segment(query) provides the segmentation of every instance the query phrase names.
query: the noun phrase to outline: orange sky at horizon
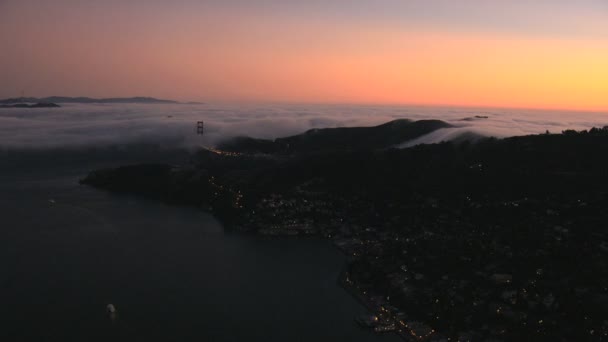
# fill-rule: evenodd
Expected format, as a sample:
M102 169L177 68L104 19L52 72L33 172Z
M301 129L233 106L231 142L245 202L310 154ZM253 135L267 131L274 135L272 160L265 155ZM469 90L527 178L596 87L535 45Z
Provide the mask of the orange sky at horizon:
M304 19L276 18L265 20L239 13L206 15L178 13L166 14L161 21L158 13L143 13L136 21L130 22L129 13L111 13L112 20L120 25L106 26L108 18L82 17L76 8L62 25L53 25L48 17L41 15L37 24L19 27L20 39L11 41L11 48L1 56L0 77L14 81L0 84L0 96L17 97L23 89L30 96L47 96L51 95L108 97L141 95L186 100L234 102L262 102L408 104L534 108L608 111L608 39L593 37L558 37L464 30L405 28L377 25L338 24ZM7 39L6 28L20 26L13 20L0 25L0 38Z

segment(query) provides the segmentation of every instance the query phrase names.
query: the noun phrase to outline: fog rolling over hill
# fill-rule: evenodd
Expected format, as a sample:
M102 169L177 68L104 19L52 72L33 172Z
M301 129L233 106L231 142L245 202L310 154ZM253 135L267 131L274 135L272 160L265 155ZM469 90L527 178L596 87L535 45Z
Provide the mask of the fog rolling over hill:
M606 292L608 237L605 229L608 186L605 181L608 162L608 127L554 134L540 134L502 139L486 138L474 143L447 143L423 145L401 149L385 149L393 130L402 133L416 126L416 122L398 120L382 126L327 129L270 141L239 140L232 146L237 153L202 149L183 164L140 164L93 171L81 182L115 192L139 194L172 203L207 208L225 223L227 228L270 236L321 236L329 238L349 256L349 264L341 279L343 286L366 304L375 317L369 325L397 332L409 342L411 335L432 337L423 341L442 341L466 331L471 341L538 341L579 340L595 328L608 337L608 296ZM386 142L373 146L375 130L385 131ZM360 144L356 149L349 147L348 140ZM284 141L295 142L293 151ZM259 146L267 150L262 156Z
M370 127L401 119L417 120L442 120L450 125L417 137L413 142L408 138L394 144L430 143L477 135L503 137L543 133L548 130L555 133L568 129L586 129L605 126L608 122L606 113L472 108L394 106L252 104L245 105L223 104L176 104L110 103L85 104L79 103L61 103L62 108L0 108L0 147L4 149L27 149L72 148L149 143L169 147L187 147L214 146L230 138L242 136L269 140L301 134L314 128L323 135L323 128L350 127ZM205 121L205 133L201 136L196 134L196 121ZM375 133L363 133L368 139Z
M378 126L370 127L352 127L312 129L302 134L271 140L257 139L246 137L233 138L219 144L219 148L226 151L252 153L306 153L336 150L353 150L387 148L426 135L438 129L452 127L449 123L437 120L423 120L414 122L404 119L398 119Z

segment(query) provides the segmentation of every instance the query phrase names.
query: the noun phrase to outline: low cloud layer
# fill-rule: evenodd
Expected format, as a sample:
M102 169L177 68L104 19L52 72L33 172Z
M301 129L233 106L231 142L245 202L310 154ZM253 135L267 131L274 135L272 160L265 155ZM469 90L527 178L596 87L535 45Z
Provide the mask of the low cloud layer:
M0 147L5 148L31 148L38 149L62 147L81 147L136 143L156 143L174 147L212 146L222 140L230 137L244 135L260 138L273 138L297 134L312 128L377 125L400 117L414 120L427 119L438 119L446 121L458 127L436 131L412 142L404 142L403 147L419 143L430 143L453 139L463 134L475 134L499 137L561 131L565 129L583 129L608 125L608 113L487 109L464 109L420 107L364 106L344 105L242 105L135 105L131 104L109 105L89 105L67 104L60 108L52 109L0 109ZM196 121L205 121L205 133L202 137L196 134Z

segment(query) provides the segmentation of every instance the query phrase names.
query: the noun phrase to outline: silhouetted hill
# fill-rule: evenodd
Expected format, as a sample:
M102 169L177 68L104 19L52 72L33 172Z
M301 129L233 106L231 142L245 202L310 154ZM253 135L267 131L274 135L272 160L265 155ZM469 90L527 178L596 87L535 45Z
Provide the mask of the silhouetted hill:
M387 148L419 137L441 128L452 127L448 123L438 120L428 120L412 121L404 119L399 119L375 127L348 127L334 128L312 129L302 134L273 140L258 139L247 137L239 137L231 139L220 144L219 148L226 151L244 153L284 153L288 154L299 153L311 153L346 150L371 150Z
M432 327L437 338L456 337L463 331L469 331L480 340L529 341L587 340L589 331L603 325L608 311L608 295L606 291L608 236L605 228L608 221L608 127L504 139L485 138L475 142L449 142L402 149L353 149L353 145L382 147L444 124L437 122L417 123L402 120L371 128L312 130L301 135L272 141L243 138L234 140L233 145L243 150L273 150L275 145L288 144L299 150L317 152L274 155L227 153L216 150L202 150L187 164L180 166L145 164L93 172L81 182L113 191L136 193L174 203L182 203L212 209L216 215L231 226L265 235L319 235L331 237L350 257L344 284L366 301L373 296L390 299L391 314L405 313L412 319ZM550 328L540 330L539 322Z
M85 97L65 97L54 96L50 97L40 98L30 97L12 98L0 100L0 104L30 103L133 103L156 104L174 104L179 102L170 100L151 98L153 97L141 97L119 98L99 98L101 99Z
M0 108L55 108L60 107L60 106L54 103L36 103L32 104L26 103L16 103L12 104L0 104Z

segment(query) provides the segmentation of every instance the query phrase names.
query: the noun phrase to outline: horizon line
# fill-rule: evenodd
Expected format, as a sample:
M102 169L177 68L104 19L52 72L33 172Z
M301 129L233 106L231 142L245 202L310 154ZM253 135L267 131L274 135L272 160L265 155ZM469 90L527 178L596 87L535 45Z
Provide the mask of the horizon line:
M348 102L338 101L313 101L291 100L261 100L239 99L228 100L222 99L217 100L189 99L177 99L170 97L147 95L92 96L84 95L71 96L63 95L57 95L35 96L30 95L28 96L2 96L2 99L35 98L63 97L72 98L110 99L115 98L125 99L130 98L149 98L161 100L175 101L181 104L186 104L189 102L197 102L207 104L232 104L236 105L241 104L264 105L314 105L345 106L349 105L360 106L401 107L433 107L446 108L491 109L525 110L538 111L584 112L598 113L608 111L608 106L600 108L594 108L537 106L530 106L520 105L511 106L507 105L469 104L435 103L421 102L398 102L352 101Z

